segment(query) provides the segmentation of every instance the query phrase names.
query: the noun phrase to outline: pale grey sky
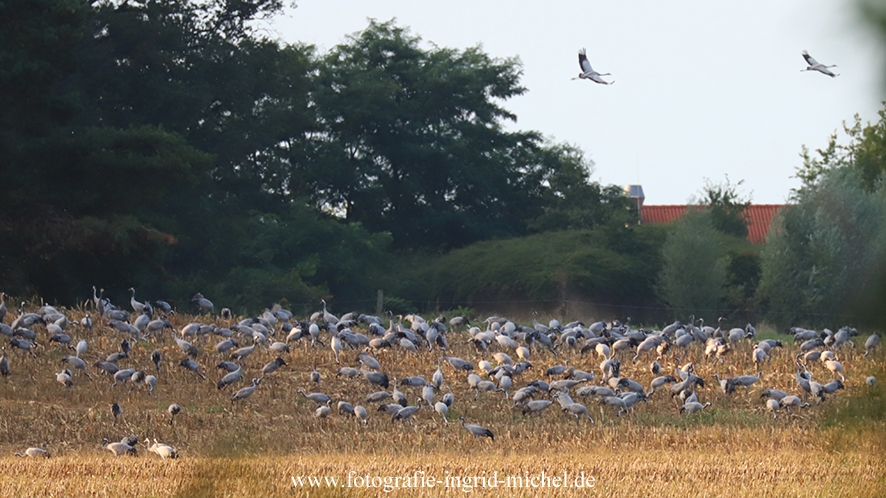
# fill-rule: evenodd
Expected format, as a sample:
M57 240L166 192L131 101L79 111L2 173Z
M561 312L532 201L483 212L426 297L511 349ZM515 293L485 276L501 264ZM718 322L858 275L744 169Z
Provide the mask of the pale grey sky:
M321 53L346 40L346 36L365 29L371 17L383 22L392 18L428 43L461 49L480 44L491 57L519 57L523 64L522 84L529 92L504 104L519 117L511 129L538 130L555 141L578 145L595 164L592 179L607 184L642 183L648 204L682 204L700 193L707 178L714 182L745 180L741 192L757 203L783 203L799 182L793 177L803 143L812 149L826 146L828 136L857 113L866 121L876 121L881 101L886 99L877 48L867 27L859 21L854 0L753 0L741 2L681 1L566 1L552 2L459 0L433 3L410 0L298 0L298 7L275 19L268 30L282 41L315 44ZM612 73L610 86L570 79L578 74L577 50L585 46L595 70ZM837 64L838 78L804 70L803 49L824 64Z

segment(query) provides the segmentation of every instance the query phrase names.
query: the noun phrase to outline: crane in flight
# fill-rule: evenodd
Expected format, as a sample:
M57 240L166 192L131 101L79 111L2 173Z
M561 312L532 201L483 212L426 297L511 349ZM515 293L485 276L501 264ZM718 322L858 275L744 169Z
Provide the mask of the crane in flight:
M587 58L586 51L583 47L579 52L578 56L580 67L582 71L576 78L572 78L573 80L578 79L589 79L597 83L608 85L614 83L614 81L610 82L605 81L602 76L610 75L610 73L599 73L594 70Z
M838 67L835 65L824 65L815 60L805 49L802 54L808 65L806 69L800 71L818 71L829 76L834 77L839 76L839 74L835 74L827 68Z

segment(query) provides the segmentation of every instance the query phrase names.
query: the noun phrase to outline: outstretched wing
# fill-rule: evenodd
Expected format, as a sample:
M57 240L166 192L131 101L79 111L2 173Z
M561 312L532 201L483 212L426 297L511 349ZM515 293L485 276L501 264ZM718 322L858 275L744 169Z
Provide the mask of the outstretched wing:
M578 55L580 67L583 73L587 74L593 72L591 65L588 60L586 55L586 51L583 47L579 52L579 55Z
M803 56L809 66L815 66L819 64L805 49L802 53Z

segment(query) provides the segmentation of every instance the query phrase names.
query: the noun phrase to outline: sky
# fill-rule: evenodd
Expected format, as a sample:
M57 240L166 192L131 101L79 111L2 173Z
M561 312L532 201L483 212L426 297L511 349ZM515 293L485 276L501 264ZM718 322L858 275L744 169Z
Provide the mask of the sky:
M883 68L871 30L860 20L855 0L751 0L742 2L680 1L605 1L567 0L555 2L460 0L433 3L410 0L298 0L296 8L289 8L265 27L268 35L286 43L312 43L322 54L367 27L370 18L382 21L394 19L426 44L459 49L480 45L492 58L519 57L523 68L522 85L529 91L503 103L519 120L506 126L507 130L537 130L554 142L576 145L593 163L592 180L608 185L642 184L647 204L685 204L701 196L705 185L743 182L737 192L757 204L782 204L800 184L794 176L804 144L812 150L825 147L829 137L857 114L866 122L876 121L886 95ZM573 78L579 74L577 51L585 47L593 67L615 83L607 86ZM824 64L837 64L837 78L804 71L803 49Z

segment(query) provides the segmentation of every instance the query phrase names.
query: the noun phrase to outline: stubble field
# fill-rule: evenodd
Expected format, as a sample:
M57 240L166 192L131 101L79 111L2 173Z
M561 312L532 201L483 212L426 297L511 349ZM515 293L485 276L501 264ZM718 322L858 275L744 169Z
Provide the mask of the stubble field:
M413 416L413 423L395 422L364 397L377 389L360 376L352 379L337 378L335 358L329 345L312 347L307 340L289 344L292 352L281 355L288 364L262 380L252 397L232 405L230 393L248 385L275 356L259 349L243 361L245 379L220 391L215 386L222 373L214 346L222 339L213 335L188 339L200 349L196 359L207 380L177 365L184 356L167 329L161 337L134 342L129 357L118 361L120 368L133 368L157 375L159 381L152 395L144 384L111 386L113 378L99 373L92 363L118 350L124 335L98 323L92 330L73 325L66 330L74 340L86 339L90 346L83 356L92 380L75 370L70 389L55 380L65 365L60 358L74 352L48 340L46 329L37 324L37 358L5 345L11 373L0 381L0 496L350 496L463 494L538 496L886 496L882 384L864 385L869 374L886 381L881 350L862 358L865 331L837 353L847 376L846 389L808 408L779 412L777 420L765 409L759 391L770 386L801 396L795 380L797 346L782 336L784 348L774 348L758 383L725 396L712 376L754 375L750 340L741 340L722 362L704 359L704 344L692 344L686 351L668 351L660 361L664 374L674 374L675 356L695 364L695 372L707 382L697 395L712 406L693 415L679 415L680 404L665 388L624 416L595 399L573 397L587 407L595 423L560 412L557 402L537 416L524 415L498 392L476 394L467 387L466 375L443 362L444 383L455 397L446 422L426 404ZM416 355L395 347L376 355L391 380L418 375L430 380L442 353L420 348ZM532 368L515 379L511 393L535 379L546 379L546 368L565 363L601 377L598 355L565 349L556 356L542 350L532 350ZM467 332L449 332L449 354L477 363L500 349L493 344L484 358L467 341ZM648 370L655 352L633 364L626 351L621 374L648 386L654 375ZM115 442L132 433L140 439L137 456L115 456L101 447L103 437ZM318 405L297 393L299 389L331 395L333 413L323 420L313 416ZM368 424L338 415L335 403L342 399L369 409ZM145 450L144 438L176 446L181 458L167 461ZM460 425L459 416L492 430L496 440L475 439ZM173 315L170 320L177 331L193 321L231 326L217 317ZM50 459L19 458L12 455L34 445L52 452ZM815 379L825 382L833 378L820 364L808 366ZM354 349L341 352L341 365L359 368ZM159 375L149 357L155 348L164 354ZM414 406L420 396L414 388L397 385ZM179 403L183 410L170 426L167 406ZM123 411L116 426L109 406L116 401ZM318 386L308 379L314 367L323 377ZM69 319L80 320L83 310L68 310Z

